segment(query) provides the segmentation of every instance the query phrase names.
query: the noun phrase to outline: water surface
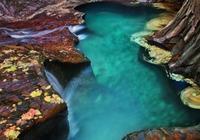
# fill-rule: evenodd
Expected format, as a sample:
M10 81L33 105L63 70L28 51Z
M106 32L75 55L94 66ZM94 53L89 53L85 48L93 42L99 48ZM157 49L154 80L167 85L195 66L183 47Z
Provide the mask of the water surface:
M148 64L142 60L142 50L138 45L130 41L131 34L145 30L145 24L152 18L157 16L161 11L145 6L128 7L115 4L110 4L100 3L98 4L91 4L80 7L81 11L86 13L85 19L87 28L88 37L80 42L77 47L91 60L91 67L86 68L68 84L65 90L65 97L69 106L70 140L119 140L128 133L134 131L149 128L178 126L176 125L183 126L190 124L194 124L200 120L200 115L197 114L197 111L187 108L181 102L175 85L166 76L164 70L159 67Z

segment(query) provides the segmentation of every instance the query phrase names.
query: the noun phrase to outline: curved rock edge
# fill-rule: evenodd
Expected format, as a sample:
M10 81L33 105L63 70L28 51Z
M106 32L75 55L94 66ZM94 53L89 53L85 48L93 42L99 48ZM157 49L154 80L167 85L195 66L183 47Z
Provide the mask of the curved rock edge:
M1 92L4 90L0 89L0 93ZM49 59L52 59L50 58L46 57ZM42 66L42 63L41 64ZM53 90L53 89L52 88L52 90ZM11 128L11 130L12 130L12 129Z
M200 125L199 125L191 127L169 128L148 129L131 133L124 137L123 140L149 140L160 139L179 140L183 140L181 139L190 140L196 140L200 139ZM148 38L153 35L156 30L161 30L157 27L162 27L159 25L155 25L161 23L155 21L160 19L160 17L153 19L153 20L155 24L149 23L156 27L154 27L153 26L154 31L151 30L146 32L140 32L132 35L131 40L132 41L136 43L140 46L145 48L148 52L151 59L146 59L144 56L144 60L152 64L159 65L165 65L171 60L172 56L171 52L160 47L155 44L151 45L149 42ZM166 71L167 72L167 76L172 79L178 81L184 81L190 85L190 86L181 91L180 97L182 102L189 107L193 108L194 109L200 109L200 90L199 86L195 83L195 80L188 78L186 78L182 75L173 73L169 73ZM171 20L166 20L164 24L168 25L166 24ZM147 25L147 29L149 25ZM162 21L161 24L163 24Z

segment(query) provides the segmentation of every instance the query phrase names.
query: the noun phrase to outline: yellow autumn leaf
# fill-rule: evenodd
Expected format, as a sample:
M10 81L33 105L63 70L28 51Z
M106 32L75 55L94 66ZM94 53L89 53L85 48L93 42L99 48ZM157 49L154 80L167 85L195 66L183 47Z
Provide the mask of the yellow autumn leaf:
M44 88L47 90L51 88L51 85L48 86Z
M21 118L23 120L30 120L34 118L36 116L42 115L41 114L41 112L39 110L31 108L30 110L29 108L29 111L22 115Z
M16 130L16 127L11 127L7 129L4 133L4 134L9 140L13 140L17 139L18 135L19 137L20 132Z
M45 101L50 103L59 104L64 102L58 95L54 94L51 96L46 96L44 99Z
M14 65L13 65L9 67L4 70L4 74L6 72L13 72L17 70L17 67Z
M47 102L51 102L51 97L49 96L47 96L43 99Z
M31 92L30 96L34 98L35 97L41 96L42 92L43 91L36 89L38 90L32 91L34 92Z

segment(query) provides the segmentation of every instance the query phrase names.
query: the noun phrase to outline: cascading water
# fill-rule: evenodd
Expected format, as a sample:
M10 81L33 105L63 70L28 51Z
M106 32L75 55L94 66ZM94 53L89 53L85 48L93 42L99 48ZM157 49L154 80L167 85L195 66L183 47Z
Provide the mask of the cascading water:
M75 94L76 89L82 84L80 83L83 83L85 79L87 79L88 76L92 73L91 68L92 67L88 67L84 68L82 72L76 77L71 80L68 84L65 89L65 93L68 93L63 95L64 100L67 102L68 108L68 119L70 123L69 122L70 131L69 135L69 139L73 138L78 132L79 130L77 123L73 116L73 112L72 108L73 108L71 105L71 100Z
M111 3L98 3L94 4L90 4L79 7L86 15L85 17L86 25L89 31L88 37L81 41L77 47L91 60L91 68L84 69L81 74L73 78L64 91L65 97L69 110L69 115L70 133L69 140L119 140L128 133L133 131L137 131L142 129L160 127L184 126L194 124L200 120L200 114L195 110L190 109L184 106L180 101L178 90L172 81L168 79L163 70L156 66L147 63L142 60L142 50L138 45L130 41L130 38L133 33L146 30L145 25L149 20L157 16L162 12L160 11L148 6L138 6L128 7ZM72 27L69 29L77 34L77 30L83 30L82 26Z
M51 84L53 86L54 90L61 94L62 92L63 94L63 90L64 90L57 78L50 72L47 70L45 70L45 74L48 80Z
M86 29L86 26L84 25L75 25L73 26L69 26L68 28L70 31L71 32L75 34L78 38L79 40L83 40L87 38L88 35L86 34L81 33Z

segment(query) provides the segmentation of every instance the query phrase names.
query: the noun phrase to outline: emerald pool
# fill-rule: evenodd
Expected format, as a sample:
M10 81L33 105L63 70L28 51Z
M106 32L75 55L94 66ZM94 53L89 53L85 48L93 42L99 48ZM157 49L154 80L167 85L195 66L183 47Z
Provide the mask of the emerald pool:
M140 5L129 7L111 3L98 3L94 4L81 5L78 9L85 13L85 24L86 28L77 33L81 36L87 35L87 38L81 40L77 46L88 58L91 62L91 66L85 68L67 84L63 95L67 102L69 111L69 121L70 129L69 140L120 140L124 136L130 132L137 131L143 129L161 127L186 126L195 124L200 121L200 115L197 110L193 110L183 105L180 100L176 83L167 78L164 70L160 67L149 64L143 61L142 57L144 50L136 44L130 41L130 37L134 33L147 30L144 25L151 19L157 16L163 11L147 6Z

